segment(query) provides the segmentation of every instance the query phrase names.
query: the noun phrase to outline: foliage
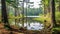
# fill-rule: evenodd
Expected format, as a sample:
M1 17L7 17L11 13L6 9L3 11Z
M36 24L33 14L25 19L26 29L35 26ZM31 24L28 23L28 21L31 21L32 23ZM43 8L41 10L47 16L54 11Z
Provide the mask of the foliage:
M58 34L60 31L60 12L56 12L55 17L56 15L56 24L59 26L55 26L53 29L53 33L55 34Z
M51 22L50 14L49 13L45 16L44 15L41 15L42 11L41 11L43 9L39 8L39 10L35 8L32 9L32 8L28 8L27 10L28 10L27 15L31 16L30 15L39 15L40 17L39 18L34 18L34 20L39 21L40 23L44 23L44 20L46 20L47 22L46 24L49 25ZM56 5L55 7L57 12L56 12L55 17L56 17L56 24L60 26L60 12L57 11L58 10L57 8L59 8L59 3L58 0L55 0L55 4ZM14 21L14 19L19 19L19 18L22 18L22 15L20 14L19 16L16 17L14 16L12 11L11 10L8 17L9 18L9 22L12 23L12 21ZM9 5L12 5L13 7L17 8L17 6L16 6L17 4L16 4L16 1L6 0L7 3L8 3L7 5L9 4ZM42 0L42 4L45 4L46 8L48 8L49 5L49 2L50 0ZM53 28L54 31L60 31L60 27ZM23 10L22 7L18 9ZM26 11L25 12L26 13ZM10 18L12 18L10 19ZM25 9L26 10L26 9ZM47 9L48 10L48 9ZM25 14L26 15L26 14ZM40 15L39 14L40 14Z
M41 23L45 24L47 28L50 24L51 26L51 19L48 13L46 16L42 15L41 14L39 18L34 18L34 20L39 21ZM46 21L46 22L43 21L47 20Z
M52 29L53 30L53 34L57 34L60 33L60 27L57 27Z
M44 15L40 16L39 18L35 18L33 19L42 23L44 23L44 18L45 20Z
M14 15L10 15L8 16L9 20L8 18L9 21L9 24L15 24L15 19L19 20L20 19L22 18L22 14L19 15L21 16L17 16L15 17Z
M59 26L60 24L60 12L56 12L56 21Z
M6 2L10 4L12 6L16 8L17 8L16 0L12 1L13 0L6 0Z
M36 20L37 20L43 23L44 23L44 20L50 21L51 19L48 13L46 16L40 14L39 16L41 17L33 19Z
M48 13L44 18L44 15L41 16L40 14L41 17L37 18L34 18L34 20L39 21L42 23L44 23L44 19L45 20L47 21L46 25L47 23L47 27L51 22L51 17L49 15L51 14ZM56 24L59 25L60 25L60 12L54 12L56 13L55 17L56 15Z
M30 8L26 9L26 7L24 12L26 16L26 12L27 14L29 16L39 16L37 15L42 14L42 8ZM28 11L26 11L26 10L27 10Z

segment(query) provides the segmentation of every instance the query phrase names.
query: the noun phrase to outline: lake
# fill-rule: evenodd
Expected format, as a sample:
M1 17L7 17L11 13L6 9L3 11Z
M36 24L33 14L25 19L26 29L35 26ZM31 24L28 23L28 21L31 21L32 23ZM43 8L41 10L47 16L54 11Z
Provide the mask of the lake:
M29 22L31 23L28 22L26 23L24 23L24 27L26 27L28 31L29 30L42 30L44 27L44 25L38 22ZM20 22L19 25L21 28L23 26Z

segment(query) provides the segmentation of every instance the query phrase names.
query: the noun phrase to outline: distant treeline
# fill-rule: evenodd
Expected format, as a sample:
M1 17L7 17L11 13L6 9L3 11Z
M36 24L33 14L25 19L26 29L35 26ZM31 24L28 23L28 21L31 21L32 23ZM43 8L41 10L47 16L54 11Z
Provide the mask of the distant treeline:
M26 9L25 7L24 11L24 15L31 16L38 16L38 15L43 13L43 9L41 8L28 8Z

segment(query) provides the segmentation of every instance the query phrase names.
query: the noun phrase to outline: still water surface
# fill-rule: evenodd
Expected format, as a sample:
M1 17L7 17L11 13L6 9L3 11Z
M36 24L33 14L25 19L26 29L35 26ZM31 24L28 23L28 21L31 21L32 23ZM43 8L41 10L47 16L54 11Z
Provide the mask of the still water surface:
M28 23L29 22L25 23L24 23L24 27L27 27L28 30L42 30L44 27L44 25L38 22L34 22ZM19 26L23 26L22 24L19 24Z

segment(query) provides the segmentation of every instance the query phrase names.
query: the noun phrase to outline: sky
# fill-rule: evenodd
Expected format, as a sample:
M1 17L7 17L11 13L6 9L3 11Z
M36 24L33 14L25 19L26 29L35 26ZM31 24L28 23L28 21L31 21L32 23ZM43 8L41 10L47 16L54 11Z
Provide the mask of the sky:
M39 5L37 5L41 3L39 2L42 0L30 0L30 2L34 2L34 8L39 8Z
M30 0L30 2L38 2L42 0L40 0Z
M34 2L34 4L33 8L39 8L39 4L41 4L40 1L42 0L30 0L30 2ZM26 7L26 3L24 3L24 7Z
M39 8L39 4L41 4L41 1L40 3L41 0L30 0L30 2L34 2L33 6L34 5L32 8ZM24 7L26 7L26 3L24 3Z

